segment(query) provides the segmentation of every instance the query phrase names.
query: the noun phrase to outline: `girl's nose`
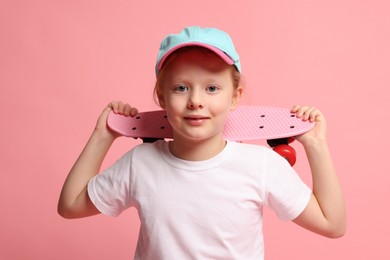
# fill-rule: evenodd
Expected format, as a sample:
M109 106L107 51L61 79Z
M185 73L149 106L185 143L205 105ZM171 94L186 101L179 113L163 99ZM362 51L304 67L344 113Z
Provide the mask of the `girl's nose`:
M192 91L189 97L188 104L188 108L193 109L203 108L203 104L201 92L200 94L199 91Z

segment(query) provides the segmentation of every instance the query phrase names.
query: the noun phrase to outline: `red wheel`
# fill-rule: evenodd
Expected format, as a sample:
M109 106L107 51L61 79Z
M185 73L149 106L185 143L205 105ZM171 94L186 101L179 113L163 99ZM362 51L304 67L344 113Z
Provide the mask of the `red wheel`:
M289 144L295 141L295 138L294 137L290 137L289 139L288 137L288 144Z
M290 146L285 144L281 144L273 148L273 150L279 154L287 160L292 167L295 164L296 160L296 152L294 148Z

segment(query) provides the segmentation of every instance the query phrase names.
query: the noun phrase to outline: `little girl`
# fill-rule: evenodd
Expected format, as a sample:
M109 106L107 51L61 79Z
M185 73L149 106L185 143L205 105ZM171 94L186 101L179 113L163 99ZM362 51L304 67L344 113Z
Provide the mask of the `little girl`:
M243 90L240 84L241 68L240 59L229 36L224 32L214 28L187 27L180 33L167 36L161 44L157 60L155 93L161 108L165 110L173 131L174 140L140 144L133 148L107 169L98 174L104 157L118 135L109 129L106 123L110 111L127 116L134 116L138 113L137 109L121 102L112 102L104 109L88 142L70 172L64 184L58 204L58 213L65 218L79 218L102 213L115 217L127 208L134 207L138 210L141 226L135 258L155 260L162 259L263 259L262 208L267 205L283 220L291 220L297 224L316 233L333 238L342 236L346 228L345 206L341 188L328 150L325 118L318 109L306 106L294 106L291 111L300 119L315 122L315 126L311 131L295 138L304 146L312 172L313 186L312 192L302 181L287 161L270 149L263 146L226 141L222 133L228 114L238 106Z

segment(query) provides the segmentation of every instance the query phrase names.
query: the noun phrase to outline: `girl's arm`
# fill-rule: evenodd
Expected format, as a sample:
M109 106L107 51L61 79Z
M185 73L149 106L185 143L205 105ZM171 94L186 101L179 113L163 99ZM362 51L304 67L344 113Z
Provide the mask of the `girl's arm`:
M344 199L342 191L332 160L327 141L327 132L326 121L323 115L319 110L312 107L306 107L294 106L292 111L299 118L303 120L309 120L315 122L315 126L311 131L296 138L304 147L311 168L313 185L313 194L305 210L293 221L297 224L309 230L327 237L335 238L343 236L346 231L346 212Z
M65 218L80 218L98 214L100 213L93 204L90 199L87 192L87 187L89 180L97 174L108 151L114 141L119 135L116 134L107 127L107 118L110 111L128 116L134 116L138 113L137 109L121 102L111 102L103 111L98 120L95 128L92 134L83 150L70 171L66 179L61 192L58 204L58 213Z

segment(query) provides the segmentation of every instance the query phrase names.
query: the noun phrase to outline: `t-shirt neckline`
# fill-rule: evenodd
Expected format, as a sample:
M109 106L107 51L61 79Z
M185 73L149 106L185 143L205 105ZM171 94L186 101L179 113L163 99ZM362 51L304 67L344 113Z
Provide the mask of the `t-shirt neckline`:
M202 171L213 168L217 167L226 160L227 160L232 153L234 149L234 144L230 141L226 141L226 144L222 151L213 157L209 159L200 161L192 161L181 159L172 154L169 148L169 142L163 140L160 144L160 149L163 160L167 163L173 167L184 170L194 172L198 171Z

